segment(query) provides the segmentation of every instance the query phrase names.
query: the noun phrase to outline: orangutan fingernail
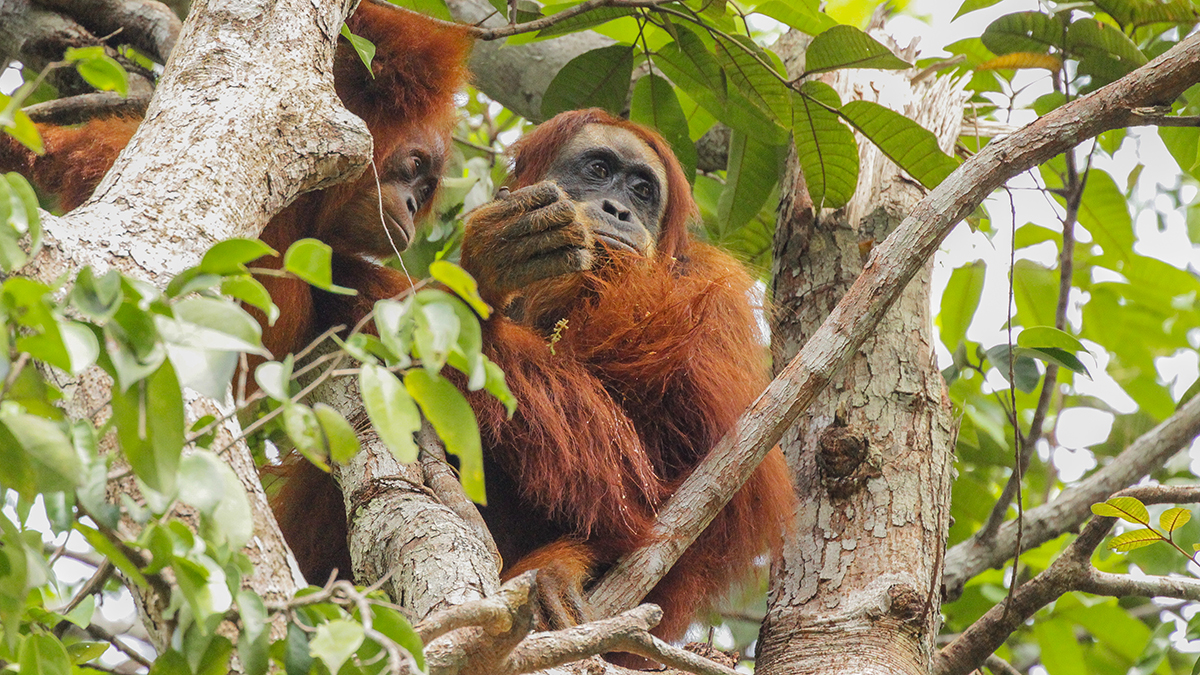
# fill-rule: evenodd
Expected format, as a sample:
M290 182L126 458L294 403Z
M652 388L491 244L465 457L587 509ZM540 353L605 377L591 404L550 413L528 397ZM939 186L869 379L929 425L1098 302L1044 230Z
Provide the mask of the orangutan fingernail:
M501 186L496 193L496 199L505 199L509 197L510 193L510 188L506 186Z

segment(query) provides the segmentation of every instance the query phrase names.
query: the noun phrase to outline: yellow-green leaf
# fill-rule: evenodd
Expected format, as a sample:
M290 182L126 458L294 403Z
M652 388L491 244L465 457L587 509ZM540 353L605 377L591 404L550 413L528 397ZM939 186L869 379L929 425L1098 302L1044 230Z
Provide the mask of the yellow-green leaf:
M1174 507L1164 512L1160 517L1160 525L1163 530L1167 532L1173 532L1188 522L1191 518L1191 514L1189 510L1181 507Z
M1024 69L1042 68L1052 72L1058 72L1062 66L1062 61L1058 56L1032 52L1014 52L985 61L977 66L975 70Z
M1149 525L1149 514L1144 504L1132 497L1114 497L1103 503L1092 504L1091 510L1094 514L1102 516L1119 518L1128 521L1145 525Z
M1109 546L1112 550L1119 552L1127 552L1132 550L1150 545L1163 539L1158 533L1148 529L1141 529L1122 534L1112 539Z

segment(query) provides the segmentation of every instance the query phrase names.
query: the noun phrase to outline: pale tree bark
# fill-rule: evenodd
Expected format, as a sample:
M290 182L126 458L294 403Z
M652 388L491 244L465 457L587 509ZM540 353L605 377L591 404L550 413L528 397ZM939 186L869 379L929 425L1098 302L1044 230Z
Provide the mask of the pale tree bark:
M941 556L949 524L954 424L934 355L929 293L931 261L927 262L826 391L784 435L781 444L795 477L799 506L780 560L773 570L769 611L761 633L757 669L767 673L927 673L939 624ZM847 208L814 212L793 151L789 159L775 241L773 345L780 365L794 356L857 277L872 246L887 236L927 192L860 136L860 175L856 192ZM950 151L957 138L965 95L960 85L943 78L911 83L912 72L844 71L830 81L845 101L863 99L889 104L936 134L943 149Z
M47 283L89 265L98 270L115 269L163 288L174 274L197 263L212 244L233 237L256 238L267 221L300 193L349 177L364 167L370 156L370 137L363 123L343 108L333 89L331 66L336 37L349 6L345 1L232 0L197 3L183 30L142 125L90 201L61 219L42 214L47 237L42 254L22 273ZM290 598L303 583L270 512L253 461L244 442L233 443L225 455L250 497L255 536L246 550L256 568L248 584L270 601ZM82 418L107 403L112 382L96 367L72 381L57 372L54 379L69 392L67 414ZM160 597L162 588L143 593L130 584L145 614L150 635L160 648L168 637L163 612L169 597ZM187 391L188 422L210 413L220 418L232 412L232 400L215 401ZM217 448L241 435L235 418L220 427ZM135 490L130 480L120 490ZM116 445L110 434L107 449Z

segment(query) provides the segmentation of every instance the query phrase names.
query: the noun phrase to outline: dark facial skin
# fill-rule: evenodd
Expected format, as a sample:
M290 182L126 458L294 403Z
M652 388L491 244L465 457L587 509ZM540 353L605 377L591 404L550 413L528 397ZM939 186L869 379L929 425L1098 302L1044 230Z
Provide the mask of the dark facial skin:
M591 231L598 243L611 249L646 254L650 251L658 236L659 224L664 211L666 176L661 164L641 139L626 130L614 127L592 125L586 128L562 149L545 178L556 183L582 209L584 217L591 221Z
M665 207L667 179L663 163L646 143L627 129L592 123L563 146L541 182L498 196L496 200L473 211L468 218L462 261L492 302L503 306L511 295L538 281L589 271L615 255L652 257Z
M444 168L443 141L428 134L412 133L378 165L379 191L375 190L375 175L370 167L356 184L358 188L352 198L334 214L328 214L320 219L324 230L317 235L338 250L360 252L382 257L405 250L414 238L417 218L430 205Z

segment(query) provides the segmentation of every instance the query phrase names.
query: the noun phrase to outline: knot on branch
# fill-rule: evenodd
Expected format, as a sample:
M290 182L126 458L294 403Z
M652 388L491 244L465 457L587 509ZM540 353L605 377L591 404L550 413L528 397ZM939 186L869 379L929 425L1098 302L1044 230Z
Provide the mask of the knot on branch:
M894 584L888 590L889 614L895 618L905 622L912 622L921 620L925 615L928 605L926 596L908 584Z
M873 475L867 462L869 443L866 437L850 427L835 423L822 432L818 442L816 459L823 476L823 482L833 498L847 497L862 486L865 480Z

